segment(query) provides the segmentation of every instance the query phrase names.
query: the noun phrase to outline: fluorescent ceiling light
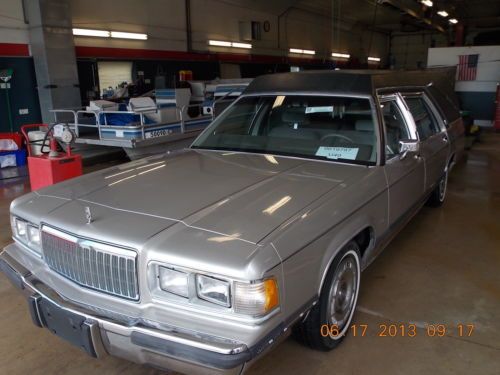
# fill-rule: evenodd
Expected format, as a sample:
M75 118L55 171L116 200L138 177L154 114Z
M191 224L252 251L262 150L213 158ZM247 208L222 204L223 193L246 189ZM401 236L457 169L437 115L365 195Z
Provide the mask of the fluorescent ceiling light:
M421 3L429 7L432 7L433 6L433 2L430 0L421 0Z
M252 48L252 44L237 42L222 41L214 40L210 40L209 39L208 44L212 46L226 47L241 48L250 49Z
M252 45L247 43L233 42L231 44L232 47L237 48L242 48L251 49L252 47Z
M449 14L444 10L440 10L442 11L439 11L436 13L442 17L447 17Z
M101 30L85 29L77 28L73 28L72 31L73 31L73 35L82 36L104 37L110 37L110 32L108 31Z
M376 57L368 57L367 60L371 62L380 62L381 60L380 58Z
M306 50L302 49L290 48L289 51L290 53L303 54L315 55L316 52L313 50Z
M342 58L349 59L350 58L350 54L348 54L332 52L331 56L334 57L338 58Z
M221 41L213 40L209 40L209 45L213 46L230 47L231 47L231 42Z
M149 39L147 34L135 33L125 32L111 31L111 37L113 38L130 39L141 40L145 40Z
M452 24L457 24L458 22L458 20L454 18L450 19L449 18L449 22Z

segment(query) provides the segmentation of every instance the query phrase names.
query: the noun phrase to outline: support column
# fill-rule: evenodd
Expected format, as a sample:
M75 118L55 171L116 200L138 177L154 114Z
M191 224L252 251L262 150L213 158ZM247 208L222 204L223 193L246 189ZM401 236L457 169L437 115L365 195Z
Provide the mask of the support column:
M53 116L49 111L50 109L73 108L81 107L81 103L74 43L72 32L72 22L70 4L70 0L30 0L24 2L26 14L29 22L30 47L34 61L39 98L43 122L48 123L53 122Z

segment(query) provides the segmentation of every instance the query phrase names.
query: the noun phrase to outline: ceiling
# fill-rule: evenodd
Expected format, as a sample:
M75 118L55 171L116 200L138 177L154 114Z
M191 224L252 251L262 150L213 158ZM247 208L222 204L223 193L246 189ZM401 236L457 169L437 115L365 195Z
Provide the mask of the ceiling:
M430 7L423 6L419 0L219 0L227 3L231 3L253 9L269 12L278 16L282 15L294 9L298 9L323 16L328 15L334 19L339 19L345 22L362 25L381 32L435 30L442 32L446 32L450 26L448 18L452 17L456 18L465 25L475 28L500 28L500 0L433 0L434 5ZM447 19L435 14L439 10L446 10L450 15Z

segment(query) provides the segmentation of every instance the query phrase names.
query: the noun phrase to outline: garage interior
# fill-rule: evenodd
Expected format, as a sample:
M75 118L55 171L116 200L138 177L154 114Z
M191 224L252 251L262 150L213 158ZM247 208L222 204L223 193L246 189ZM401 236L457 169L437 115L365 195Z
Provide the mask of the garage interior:
M22 125L55 123L53 109L81 108L101 99L113 103L156 90L156 101L161 90L185 88L188 81L247 83L264 74L310 70L359 69L399 71L451 66L458 70L455 86L466 131L466 154L449 175L447 200L439 210L424 207L394 239L374 263L363 272L359 300L352 324L367 326L366 336L348 337L340 347L327 353L309 350L290 337L250 367L247 374L426 374L500 374L500 361L500 149L500 1L472 0L429 1L405 0L251 0L111 0L0 0L0 129L1 139L20 133ZM165 372L109 356L97 361L49 332L33 325L24 299L0 273L0 361L6 374L75 374L92 373L115 374L160 374ZM0 248L12 242L9 213L10 201L32 190L27 165L16 154L14 166L10 160L0 170ZM128 162L128 151L111 142L73 143L73 152L83 157L83 174ZM416 337L379 337L381 326L415 323L421 334ZM460 56L474 55L474 77L460 77ZM429 335L428 325L447 325L446 335ZM470 335L458 335L457 325L474 325ZM15 152L0 151L0 158Z

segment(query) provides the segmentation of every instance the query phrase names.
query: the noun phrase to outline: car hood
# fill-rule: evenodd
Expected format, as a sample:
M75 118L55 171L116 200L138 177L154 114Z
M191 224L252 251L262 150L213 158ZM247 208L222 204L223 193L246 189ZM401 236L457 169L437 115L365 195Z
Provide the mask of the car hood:
M142 232L144 236L151 236L177 223L218 234L256 243L288 219L331 190L363 173L365 167L266 155L194 150L186 150L181 152L147 158L90 174L38 191L37 195L66 202L51 213L60 222L66 218L69 223L77 212L79 222L85 222L84 206L89 206L93 215L92 227L96 229L111 226L127 225L127 233Z

